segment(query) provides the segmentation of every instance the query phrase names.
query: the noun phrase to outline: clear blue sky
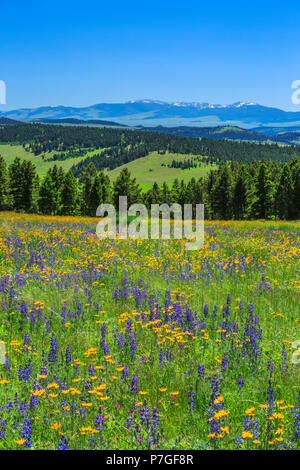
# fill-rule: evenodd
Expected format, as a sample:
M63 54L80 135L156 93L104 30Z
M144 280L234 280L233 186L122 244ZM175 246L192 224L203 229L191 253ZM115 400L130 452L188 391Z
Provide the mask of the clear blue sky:
M84 106L102 102L118 102L133 99L151 98L169 101L203 101L226 104L238 101L255 101L262 104L298 111L300 107L291 103L291 82L300 78L300 6L299 1L280 2L255 0L250 2L232 1L155 0L95 1L32 1L28 0L1 3L0 52L0 80L5 80L7 87L7 106L0 106L0 110L48 105L63 105Z

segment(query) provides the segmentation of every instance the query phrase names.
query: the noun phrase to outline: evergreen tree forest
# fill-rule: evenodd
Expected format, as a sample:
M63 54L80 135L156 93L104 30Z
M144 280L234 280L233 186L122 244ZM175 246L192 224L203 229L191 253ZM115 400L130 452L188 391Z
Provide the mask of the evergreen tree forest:
M135 179L126 168L121 171L117 179L112 183L105 171L99 171L92 161L75 176L71 169L67 172L55 164L40 181L33 162L16 158L8 168L4 160L0 155L0 211L10 210L21 212L54 215L72 215L95 216L97 207L102 203L113 203L117 209L119 196L128 196L128 205L138 202L144 202L149 209L153 203L205 204L205 218L220 220L267 219L294 220L300 218L300 160L296 155L287 163L279 163L272 161L254 161L247 163L234 161L221 163L216 170L211 170L205 178L192 179L187 183L176 179L171 186L165 183L160 187L156 182L151 189L143 193Z
M0 126L0 142L19 144L36 156L51 152L51 159L58 162L70 158L83 156L86 151L96 151L93 155L78 162L72 169L74 176L78 177L82 171L89 163L93 163L98 171L105 170L111 170L136 159L141 158L155 151L162 153L168 152L189 155L204 156L208 163L221 163L225 161L240 161L244 163L256 160L270 160L278 162L288 162L294 154L300 157L300 146L259 143L242 141L218 140L206 138L195 138L134 129L122 129L106 127L72 126L65 126L52 124L30 123L21 123ZM188 167L192 167L195 162L189 162Z

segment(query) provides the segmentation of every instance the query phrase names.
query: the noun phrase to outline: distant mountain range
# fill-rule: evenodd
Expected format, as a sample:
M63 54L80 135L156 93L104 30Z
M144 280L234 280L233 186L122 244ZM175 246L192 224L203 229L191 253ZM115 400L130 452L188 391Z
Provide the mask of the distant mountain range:
M280 109L260 105L253 102L240 102L229 105L224 105L204 103L185 103L177 102L169 103L147 99L145 100L130 101L123 103L102 103L82 108L61 106L53 107L49 106L36 108L26 108L2 112L0 116L16 120L22 120L31 121L39 119L56 119L103 120L116 121L123 125L153 127L160 125L167 127L188 126L196 127L221 126L228 125L242 127L248 129L266 127L281 127L300 126L300 111L296 112L286 111Z
M186 126L170 127L156 126L158 127L146 127L140 126L140 130L145 130L176 135L198 138L208 138L218 140L222 140L226 139L231 140L281 143L291 145L300 145L300 127L288 128L290 132L282 132L282 128L269 128L245 129L235 126L200 127L190 127ZM262 129L266 130L264 133Z
M100 120L96 119L92 119L86 120L73 118L55 119L46 119L38 118L40 119L35 119L31 122L37 122L49 124L67 124L78 125L99 126L120 127L128 127L127 125L118 123L113 121ZM1 119L0 117L0 121L1 123Z
M245 129L240 127L234 126L199 127L193 126L184 126L168 127L160 126L152 127L138 126L132 127L112 121L98 120L83 120L74 118L56 119L37 119L30 121L18 121L4 117L0 117L0 125L27 124L33 123L84 126L113 127L140 130L159 133L198 138L207 138L217 140L222 140L226 139L231 140L276 143L290 145L300 145L300 126L280 127L261 127L253 129Z
M21 122L19 121L3 117L0 117L0 126L1 124L3 125L14 124L18 124Z

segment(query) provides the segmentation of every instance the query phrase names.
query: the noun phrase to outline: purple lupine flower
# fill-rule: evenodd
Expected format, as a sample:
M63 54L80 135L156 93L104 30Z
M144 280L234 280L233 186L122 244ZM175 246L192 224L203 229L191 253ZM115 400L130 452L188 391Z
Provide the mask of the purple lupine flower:
M32 378L32 364L30 360L29 361L29 362L25 364L25 367L20 366L18 372L18 376L20 381L30 381Z
M171 350L169 347L166 352L166 358L168 362L169 360L169 363L172 359L172 355Z
M204 365L198 364L198 376L199 378L203 378L205 375L205 370Z
M118 343L117 343L119 348L122 348L124 345L124 336L122 332L119 335L118 339Z
M0 440L1 440L5 439L6 433L6 425L7 421L5 421L2 419L0 419Z
M133 375L131 381L131 391L134 392L137 396L138 392L138 377L135 375Z
M25 439L24 447L29 448L33 447L32 446L32 430L31 419L26 417L25 417L23 421L23 425L21 437L23 438L21 439Z
M66 365L70 365L72 361L72 354L70 346L67 346L65 354L65 361Z
M105 323L103 323L101 329L101 336L103 340L105 339L107 331L107 324Z
M240 375L239 374L237 383L238 385L239 391L241 391L241 390L244 386L244 382L242 376Z
M238 435L235 439L236 450L238 450L242 448L243 443L243 439L241 435L239 437Z
M54 334L53 333L50 342L50 350L48 356L48 360L50 363L54 363L57 362L58 358L58 347L57 340Z
M132 360L135 361L136 359L136 354L137 346L135 340L135 336L134 334L130 334L130 351Z
M208 316L208 306L206 303L204 306L204 317L207 318Z
M95 429L99 430L100 431L104 429L104 415L100 414L97 414L96 417L94 424Z
M60 438L60 440L58 446L58 450L70 450L67 439L66 439L64 435L63 434Z
M159 358L159 363L160 365L164 365L165 363L165 356L162 348L161 347Z
M124 382L126 382L128 377L129 377L129 374L127 366L125 365L122 371L122 377L121 377Z
M192 389L191 387L190 390L188 394L189 400L188 402L190 410L189 411L191 415L195 409L195 393Z

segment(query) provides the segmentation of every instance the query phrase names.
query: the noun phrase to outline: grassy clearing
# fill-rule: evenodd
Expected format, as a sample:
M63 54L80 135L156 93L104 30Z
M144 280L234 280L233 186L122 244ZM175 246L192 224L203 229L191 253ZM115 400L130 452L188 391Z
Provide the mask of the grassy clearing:
M209 165L201 164L198 168L186 169L184 170L162 166L162 163L166 165L171 164L173 160L180 161L195 157L194 155L171 154L161 155L156 152L154 152L145 157L138 159L107 173L114 182L122 169L126 166L140 185L144 191L150 189L155 181L161 185L164 181L168 184L172 184L175 178L187 182L193 177L197 179L206 175L211 169L216 168L216 165ZM41 155L37 156L24 150L22 146L13 144L0 144L0 153L3 157L9 166L16 157L32 161L35 165L39 176L44 177L49 169L56 165L61 166L66 172L74 165L86 158L100 153L106 149L88 150L84 151L82 156L74 158L69 158L65 160L51 161L50 160L54 152L45 153L43 159Z
M164 155L161 155L156 152L152 152L148 156L138 159L109 172L109 175L112 181L116 179L123 168L127 167L131 173L144 190L152 188L154 181L161 185L164 181L168 184L172 184L175 178L188 182L193 177L197 179L204 176L212 169L216 168L216 165L201 165L200 167L182 170L177 168L169 168L166 166L162 166L162 163L166 165L171 164L173 160L182 161L196 157L193 155L186 155L169 153Z
M96 153L102 152L99 150L87 151L83 152L83 156L74 158L70 158L66 160L50 161L49 160L55 152L49 152L44 154L44 160L41 155L35 156L33 153L25 151L21 145L0 144L0 155L2 155L8 165L10 165L16 157L32 161L36 167L38 175L41 177L45 176L49 168L52 168L55 164L62 167L66 172L75 164L76 164L84 158L91 156Z

